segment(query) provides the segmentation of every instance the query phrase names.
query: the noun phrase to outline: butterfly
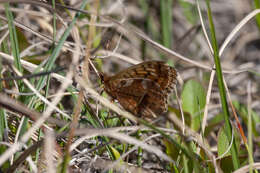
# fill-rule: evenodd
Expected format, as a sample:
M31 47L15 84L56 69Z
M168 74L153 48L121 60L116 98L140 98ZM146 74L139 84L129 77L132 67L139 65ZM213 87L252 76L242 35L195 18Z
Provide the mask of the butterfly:
M168 96L172 91L176 82L177 74L176 70L172 67L167 65L161 61L147 61L130 67L112 76L109 76L103 72L100 76L105 90L107 94L111 96L113 100L117 100L124 109L130 112L136 116L148 119L155 118L154 115L159 115L166 112L168 107L167 104Z

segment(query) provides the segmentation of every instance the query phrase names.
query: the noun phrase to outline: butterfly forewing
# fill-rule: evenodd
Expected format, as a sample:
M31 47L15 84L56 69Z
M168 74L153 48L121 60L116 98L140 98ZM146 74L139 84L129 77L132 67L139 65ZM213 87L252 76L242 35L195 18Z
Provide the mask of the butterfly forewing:
M164 62L160 61L148 61L130 67L126 69L111 77L111 81L114 81L119 82L122 80L131 78L132 79L149 79L153 81L158 84L161 88L163 90L167 89L166 90L170 92L176 82L176 78L177 74L174 68L171 67L165 64Z
M148 61L128 68L111 77L104 75L104 79L103 79L105 91L114 99L118 100L118 101L125 109L138 116L145 117L150 117L154 114L160 114L167 111L167 99L168 95L172 90L175 83L176 85L176 78L177 74L175 70L171 67L160 61Z

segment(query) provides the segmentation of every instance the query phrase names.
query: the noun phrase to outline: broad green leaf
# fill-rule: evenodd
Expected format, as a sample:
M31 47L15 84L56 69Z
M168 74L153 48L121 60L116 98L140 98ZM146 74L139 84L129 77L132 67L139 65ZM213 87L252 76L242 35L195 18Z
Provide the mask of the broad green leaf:
M215 115L213 118L209 120L207 126L206 126L204 135L205 137L209 135L212 131L215 131L216 127L218 127L222 123L224 122L224 118L222 113Z
M223 127L222 127L219 132L218 135L217 140L218 138L218 146L217 144L218 148L218 156L222 156L223 158L222 154L227 153L223 156L227 156L231 155L230 152L230 150L227 152L229 145L230 145L229 142L228 138Z
M223 127L221 127L218 133L217 142L218 142L217 147L218 145L218 157L222 156L223 158L222 154L226 153L225 154L224 157L232 155L231 154L230 151L230 145L229 141L231 141L231 139L228 139L227 135L226 134L226 130L224 125ZM240 137L238 129L234 126L232 124L233 136L233 142L235 139L236 147L240 152L241 148L239 147L241 143L241 137ZM228 152L226 151L229 150Z
M198 82L194 80L188 80L184 85L184 87L181 96L182 100L182 104L183 110L190 113L192 117L192 121L191 126L192 129L197 130L201 127L200 126L202 119L203 112L202 112L205 106L206 102L206 93L204 89L199 82Z

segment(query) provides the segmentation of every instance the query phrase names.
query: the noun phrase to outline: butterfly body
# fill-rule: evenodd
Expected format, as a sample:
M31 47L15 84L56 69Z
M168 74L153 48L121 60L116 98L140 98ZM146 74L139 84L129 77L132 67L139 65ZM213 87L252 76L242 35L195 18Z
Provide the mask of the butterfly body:
M176 83L176 78L177 74L174 68L167 65L163 62L159 61L148 61L130 67L120 72L113 76L108 76L105 74L103 74L103 81L105 90L114 100L118 100L121 106L128 111L139 117L150 118L154 116L152 115L158 114L158 115L167 111L167 101L169 93L173 91L173 87Z

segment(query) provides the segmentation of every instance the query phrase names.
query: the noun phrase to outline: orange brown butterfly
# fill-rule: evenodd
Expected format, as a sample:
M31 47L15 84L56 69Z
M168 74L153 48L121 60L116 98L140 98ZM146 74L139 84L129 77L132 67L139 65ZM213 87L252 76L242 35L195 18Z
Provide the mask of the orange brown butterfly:
M172 91L176 82L177 73L174 68L167 65L161 61L148 61L130 67L120 72L113 76L109 76L105 74L101 73L101 79L104 85L104 89L113 99L118 101L123 108L136 116L149 119L154 118L154 114L159 115L167 111L167 104L168 96Z

